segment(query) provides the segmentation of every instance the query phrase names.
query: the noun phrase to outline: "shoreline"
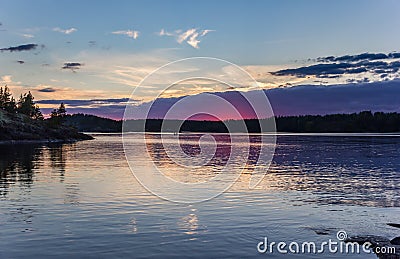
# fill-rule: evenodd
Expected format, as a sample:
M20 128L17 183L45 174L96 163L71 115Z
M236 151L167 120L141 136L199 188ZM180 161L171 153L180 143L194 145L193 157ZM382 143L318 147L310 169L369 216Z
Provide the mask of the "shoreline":
M88 140L92 140L95 139L91 136L93 138L89 139L48 139L28 140L0 140L0 145L4 145L25 144L53 144L51 143L60 144L75 143L75 142Z

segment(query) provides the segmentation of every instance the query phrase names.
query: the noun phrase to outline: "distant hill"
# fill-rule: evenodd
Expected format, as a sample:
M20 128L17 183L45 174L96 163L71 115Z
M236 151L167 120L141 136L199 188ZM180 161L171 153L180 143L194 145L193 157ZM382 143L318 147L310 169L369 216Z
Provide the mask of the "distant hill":
M99 117L94 115L81 114L66 115L64 124L68 126L72 126L81 132L111 132L109 133L117 132L121 132L122 122L106 118Z
M52 125L45 120L35 120L23 114L12 114L0 109L0 143L15 142L33 141L34 142L71 142L81 140L93 139L92 137L78 132L75 128L63 125L58 125L56 126Z
M276 117L276 131L281 132L308 133L387 133L400 132L400 113L389 113L364 111L359 113L346 114L314 115ZM121 132L122 128L122 121L118 121L110 119L98 117L93 115L76 114L72 115L67 115L66 120L67 125L76 127L79 131L88 132ZM223 122L213 121L184 121L180 131L197 132L227 132L227 129ZM163 120L159 119L150 119L146 121L146 131L151 132L160 132ZM245 120L248 132L260 132L259 120ZM142 131L143 120L130 120L126 122L132 131ZM225 121L228 125L235 125L241 121ZM272 119L265 119L260 121L263 123ZM182 121L173 121L179 123Z
M323 132L332 133L389 133L400 132L400 113L389 113L364 111L359 113L345 114L334 114L321 116L319 115L313 115L281 117L276 118L277 130L280 132L302 132L306 133L310 132L317 133L325 133Z

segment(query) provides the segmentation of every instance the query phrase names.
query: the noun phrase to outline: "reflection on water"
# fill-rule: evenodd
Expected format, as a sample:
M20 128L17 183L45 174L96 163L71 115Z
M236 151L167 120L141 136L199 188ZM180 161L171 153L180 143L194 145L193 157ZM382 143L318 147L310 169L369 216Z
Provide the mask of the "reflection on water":
M279 136L274 158L271 167L265 170L266 175L263 180L256 188L268 190L283 191L289 190L311 192L316 195L313 199L306 201L324 204L358 204L368 206L393 207L400 207L400 184L399 176L400 166L400 141L398 137L339 137L321 136L317 137L307 136ZM213 157L205 166L191 171L186 168L177 166L166 152L158 134L147 135L147 148L153 160L159 168L168 168L168 176L177 180L187 182L205 181L211 178L217 170L225 165L231 154L232 146L228 135L218 134L214 135L217 147ZM256 165L260 150L261 137L253 134L250 138L251 147L248 156L247 169L233 188L237 190L249 188L250 175L254 166ZM185 154L195 159L199 154L201 134L179 135L180 145ZM169 140L174 141L175 136L170 135ZM244 135L242 141L247 141Z
M1 156L0 161L0 195L5 196L8 192L9 187L17 183L21 188L22 191L28 189L33 182L34 175L33 170L40 159L42 155L42 150L37 148L36 146L28 145L15 146L13 145L0 145L0 152Z
M185 255L196 257L257 257L256 245L259 239L267 235L276 240L321 240L314 229L331 229L333 234L338 229L345 229L354 234L375 234L385 236L398 236L393 229L383 227L385 223L398 220L400 201L400 137L278 136L276 152L271 166L260 184L254 189L249 189L249 181L260 152L261 138L257 135L250 136L251 145L245 172L234 186L224 194L207 202L189 205L171 203L160 199L147 192L133 177L128 167L119 135L97 135L95 140L72 144L34 145L0 145L0 258L69 256L170 257ZM206 166L188 170L177 165L170 159L162 145L160 135L150 133L146 137L148 151L158 167L166 168L170 177L188 182L205 181L221 171L234 148L240 148L240 144L232 144L229 136L221 134L214 135L215 139L205 139L199 134L168 135L165 140L171 143L177 143L185 155L199 161L207 161ZM204 151L215 141L217 145L213 156L208 160ZM143 136L139 134L133 134L127 138L131 145L137 145ZM347 255L351 258L366 258L366 255ZM331 258L342 258L342 255L326 255Z
M69 145L51 144L48 146L49 156L50 154L51 167L55 169L59 172L60 176L60 181L64 180L65 171L66 161L65 151Z
M396 137L392 138L348 137L291 137L280 137L273 163L267 178L276 179L289 183L289 190L313 192L316 196L311 202L334 204L340 203L351 204L358 204L367 206L400 207L400 181L399 177L400 171L400 139ZM271 187L276 187L273 183Z
M196 214L194 213L190 213L189 215L182 217L178 223L179 227L184 230L184 233L191 235L195 234L199 227L198 224L198 218Z

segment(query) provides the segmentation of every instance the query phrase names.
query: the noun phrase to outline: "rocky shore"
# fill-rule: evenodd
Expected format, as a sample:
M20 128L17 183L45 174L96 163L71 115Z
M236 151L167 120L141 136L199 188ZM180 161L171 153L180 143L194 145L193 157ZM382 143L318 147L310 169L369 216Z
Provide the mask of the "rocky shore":
M46 120L34 120L22 114L10 114L4 111L0 110L0 144L30 143L68 142L73 142L83 140L88 140L93 139L93 137L79 132L74 127L62 125L53 125Z

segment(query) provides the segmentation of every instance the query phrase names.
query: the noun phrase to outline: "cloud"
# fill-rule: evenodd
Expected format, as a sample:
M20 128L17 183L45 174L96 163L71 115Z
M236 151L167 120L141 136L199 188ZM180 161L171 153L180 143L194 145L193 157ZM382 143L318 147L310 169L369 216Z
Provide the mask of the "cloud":
M116 31L112 32L112 34L121 35L126 35L131 38L136 39L138 38L140 32L135 30L119 30L121 31Z
M67 62L66 64L65 62L62 68L63 69L69 69L73 72L77 72L75 71L79 69L84 65L82 63L74 62Z
M192 34L187 42L188 44L197 49L199 48L198 44L200 43L200 40L198 40L199 33L196 32Z
M200 35L200 36L204 36L210 32L214 32L216 30L203 30Z
M284 88L277 88L265 90L257 90L244 93L250 99L265 93L269 100L276 116L303 115L320 115L338 113L350 113L363 111L365 110L389 112L400 112L400 108L398 104L398 97L400 94L400 80L391 80L393 81L352 84L333 85L329 87L324 86L306 85ZM167 112L171 107L185 96L177 98L160 98L153 102L149 102L143 103L132 108L132 118L143 118L144 111L152 104L149 115L148 113L149 118L163 118ZM244 100L242 94L236 91L225 92L211 93L223 98L233 105L240 112L240 117L235 113L227 111L222 113L223 119L228 119L255 118L254 110ZM218 103L213 103L207 94L198 94L190 96L191 100L190 105L183 107L188 112L194 114L198 111L195 104L199 107L204 104L211 109L219 112ZM268 117L267 111L256 111L260 112L261 116ZM184 119L184 117L176 117L176 119Z
M348 62L354 62L362 60L370 60L383 59L387 59L387 55L383 53L361 53L363 54L353 55L346 55L337 57L331 56L325 57L321 57L317 58L317 61L320 62L336 62L338 61L343 62L341 61Z
M5 75L1 77L1 79L4 84L8 84L13 83L12 78L12 76L10 75Z
M400 112L400 108L398 104L398 97L400 94L400 80L366 83L333 85L329 87L312 85L304 85L285 88L277 88L265 90L257 90L244 93L251 99L264 93L267 95L276 116L314 114L351 113L365 110L391 112ZM63 91L66 93L71 91L71 89L65 89L59 93L54 93L55 99L47 99L36 101L45 112L51 112L51 109L57 106L62 102L66 104L69 113L76 113L80 112L118 119L122 119L126 105L129 104L136 106L138 115L143 114L143 109L146 109L151 102L142 103L140 99L131 101L127 98L106 98L86 99L76 96L77 99L59 99L55 96L63 96ZM236 107L241 115L246 118L250 118L254 115L254 111L237 91L229 91L227 92L218 92L214 94L226 100ZM165 115L169 108L185 96L180 97L162 98L157 99L153 104L151 109L150 118L160 118ZM190 105L186 108L191 112L196 113L196 106L206 105L212 109L217 110L218 106L211 102L208 94L196 94L191 100ZM227 111L223 113L225 119L233 118L240 119L232 113ZM268 116L267 112L261 112L261 116ZM10 82L11 78L8 76L5 80ZM39 90L50 86L42 86Z
M129 98L110 98L108 99L90 99L86 100L78 99L74 100L74 99L70 100L66 99L48 100L43 100L37 101L37 103L44 104L57 104L61 102L63 102L69 106L72 107L84 107L82 106L89 107L97 107L110 105L117 104L122 104L126 105L127 102L128 104Z
M18 60L17 63L22 64L24 64L26 62L22 60Z
M178 35L177 43L181 43L191 36L192 34L196 33L196 29L192 28L193 29L188 29L188 30Z
M332 75L355 74L363 73L367 72L378 73L396 73L400 68L400 61L374 61L365 60L354 63L350 62L330 63L323 63L291 69L285 69L270 73L273 75L281 76L286 75L299 76L297 77L314 76L324 78L328 77Z
M67 35L77 31L77 29L76 28L62 29L58 27L54 28L53 27L53 31L59 32L64 34L68 34Z
M11 93L15 96L19 96L19 95L22 91L24 87L25 86L21 84L23 83L19 81L14 81L12 75L5 75L0 77L0 85L2 86L7 85L11 91Z
M301 83L317 83L327 85L345 83L355 83L372 82L390 80L400 78L400 53L396 52L392 52L387 54L383 53L365 53L353 55L333 56L322 57L315 59L307 60L316 62L315 64L293 68L288 68L280 69L270 73L271 76L287 78L285 77L296 77L305 80ZM323 80L314 80L316 79L325 79Z
M159 36L174 36L174 34L166 31L163 29L161 29L161 31L157 33Z
M34 38L34 35L30 34L20 34L21 36L28 39L33 38Z
M42 107L47 107L40 109L46 114L50 113L53 108L51 107L56 107L62 102L66 105L68 113L80 113L91 114L103 117L107 117L115 119L122 119L127 102L128 103L137 102L134 100L129 100L129 98L117 98L113 99L73 99L69 100L67 99L61 99L41 100L36 102Z
M185 42L194 48L198 49L199 48L199 44L201 41L200 39L210 32L216 31L214 30L208 30L210 29L203 30L199 30L195 28L192 28L182 32L182 30L176 30L174 33L168 32L163 29L157 34L160 36L172 36L176 37L176 41L181 45L184 41Z
M400 94L400 80L378 82L338 85L333 85L328 87L324 86L315 86L309 85L267 90L266 92L276 115L293 115L316 114L349 113L356 112L365 110L391 112L400 112L400 108L398 105L398 97Z
M25 45L14 46L16 47L1 48L0 51L2 52L6 51L13 52L27 51L34 50L38 47L38 44L23 44Z
M51 93L56 92L56 89L51 87L47 87L45 88L39 89L36 91L46 93Z
M400 58L400 53L394 52L388 54L382 53L365 53L354 55L347 55L335 57L336 56L321 57L317 58L318 63L319 62L355 62L369 60L382 60L387 59Z

